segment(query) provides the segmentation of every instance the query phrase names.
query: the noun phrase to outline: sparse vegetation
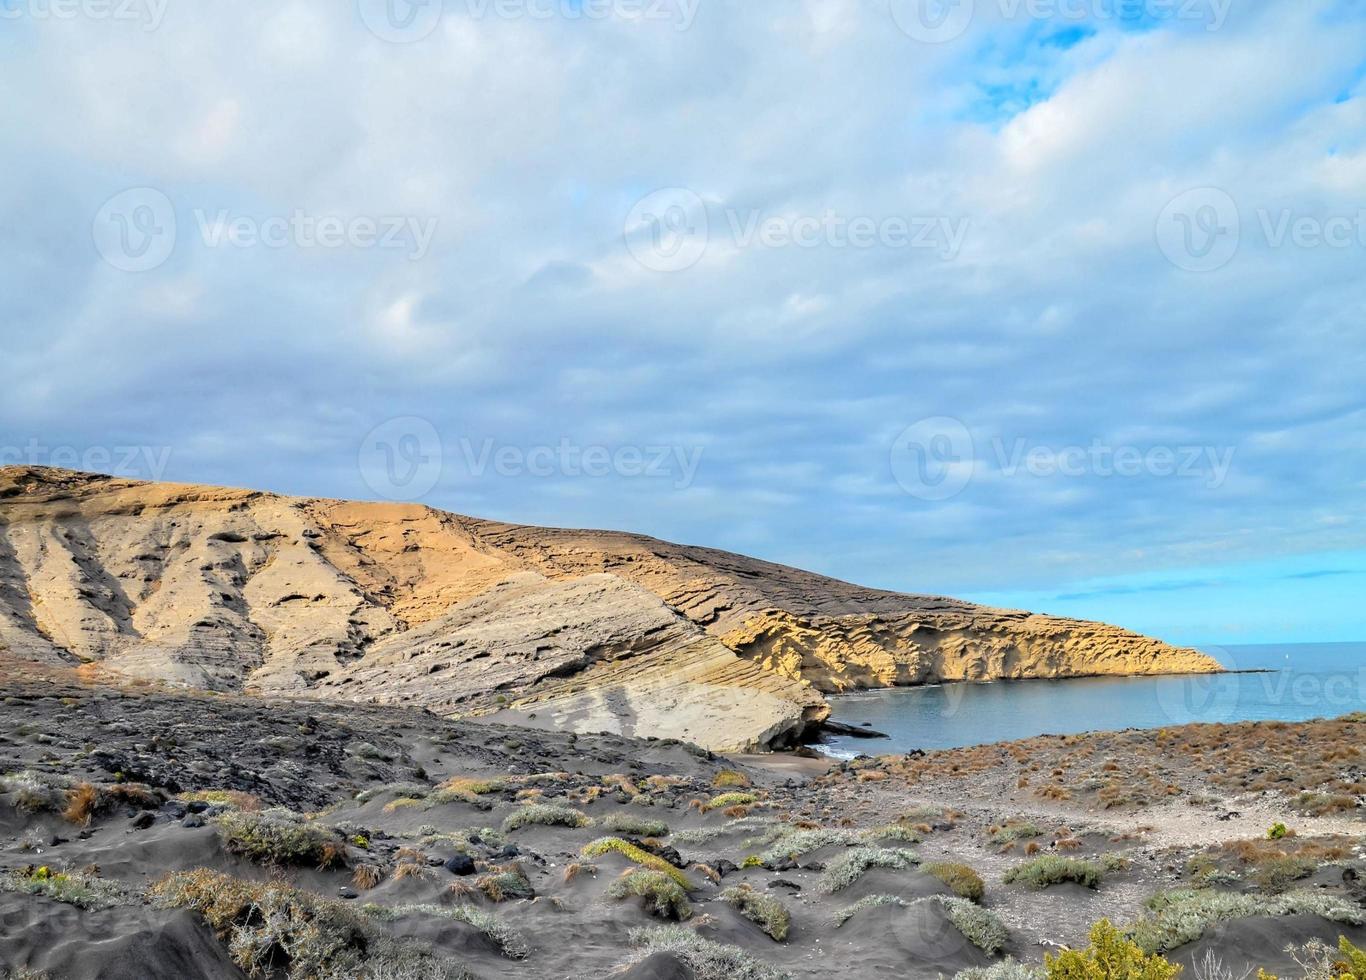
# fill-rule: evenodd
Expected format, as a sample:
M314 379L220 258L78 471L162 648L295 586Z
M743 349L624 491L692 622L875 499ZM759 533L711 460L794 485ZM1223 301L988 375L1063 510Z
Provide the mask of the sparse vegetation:
M1284 838L1291 833L1291 832L1283 822L1276 822L1267 830L1267 838L1271 840L1279 840Z
M870 868L905 869L917 864L917 858L912 852L902 849L887 849L869 846L853 848L828 863L819 881L819 888L826 893L832 893L843 889L854 883Z
M634 896L641 898L648 911L662 918L682 921L692 917L692 910L685 889L673 878L662 872L646 868L638 867L627 871L609 885L608 896L619 900Z
M667 951L678 957L691 969L696 980L791 980L789 974L759 960L738 947L707 940L688 928L679 926L658 926L632 930L629 935L630 944L641 949L642 956L659 951Z
M501 902L513 899L524 899L534 897L535 891L520 864L514 862L493 869L475 879L474 887L492 901Z
M245 792L230 790L202 790L181 793L177 798L184 803L199 803L248 811L258 811L262 809L262 802L257 796Z
M1013 846L1017 842L1043 836L1044 831L1031 822L1023 820L1011 820L1002 825L992 827L988 831L988 836L991 843L999 847Z
M1019 962L1012 957L1008 957L1000 961L985 967L971 968L957 972L951 980L1044 980L1044 970L1039 966Z
M1131 928L1131 934L1141 948L1149 952L1165 952L1200 938L1208 927L1217 922L1253 916L1270 916L1300 914L1315 914L1331 921L1356 925L1366 923L1366 911L1349 900L1325 892L1301 890L1273 896L1206 890L1182 889L1159 893L1147 901L1148 914Z
M251 882L203 869L170 875L153 885L149 893L161 907L186 908L200 914L227 945L234 962L251 976L284 976L291 980L344 977L359 980L380 980L392 976L459 977L463 971L424 945L410 941L400 942L374 926L367 916L339 901L330 900L278 883Z
M470 905L451 906L426 904L406 905L389 908L367 903L362 909L365 914L382 921L391 921L411 916L423 916L448 919L465 923L477 929L494 942L506 958L517 960L525 959L529 953L529 947L524 937L515 929L505 924L492 913Z
M1098 888L1104 873L1101 865L1088 860L1049 854L1037 857L1011 868L1003 877L1003 881L1008 884L1019 883L1030 889L1037 890L1065 882L1073 882L1093 889Z
M87 873L73 870L55 871L45 866L14 870L0 875L0 892L15 892L37 896L89 910L108 908L132 901L132 896L116 884Z
M871 908L893 905L903 907L908 907L910 903L899 896L887 894L875 894L867 896L837 912L835 918L835 927L839 927L861 911Z
M748 788L752 785L749 777L739 771L731 769L722 769L714 777L712 785L717 788Z
M774 940L780 942L785 941L789 931L791 922L790 913L784 904L773 897L757 891L747 884L741 884L724 890L721 894L721 899L736 908L748 919L756 923Z

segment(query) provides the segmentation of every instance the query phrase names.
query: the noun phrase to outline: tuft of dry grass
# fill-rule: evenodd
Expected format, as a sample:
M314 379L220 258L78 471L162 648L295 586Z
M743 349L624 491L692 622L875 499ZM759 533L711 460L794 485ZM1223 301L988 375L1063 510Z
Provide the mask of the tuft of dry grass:
M88 827L100 803L100 792L95 786L87 782L79 784L68 791L66 807L62 815L65 820L78 826Z
M369 890L377 886L384 879L384 870L380 865L366 863L357 864L353 871L352 882L355 887L361 890Z

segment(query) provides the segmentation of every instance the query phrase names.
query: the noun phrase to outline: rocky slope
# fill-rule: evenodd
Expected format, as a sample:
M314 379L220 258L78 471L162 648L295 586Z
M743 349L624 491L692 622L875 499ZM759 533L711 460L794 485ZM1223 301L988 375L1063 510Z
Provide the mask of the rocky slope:
M821 692L941 680L1203 672L1219 669L1211 658L1111 626L868 589L749 558L622 533L541 529L478 520L420 506L296 498L238 489L140 482L34 467L0 467L0 652L42 664L84 664L88 672L219 689L316 698L418 704L444 714L475 714L527 725L688 739L720 750L764 746L793 738L829 713Z

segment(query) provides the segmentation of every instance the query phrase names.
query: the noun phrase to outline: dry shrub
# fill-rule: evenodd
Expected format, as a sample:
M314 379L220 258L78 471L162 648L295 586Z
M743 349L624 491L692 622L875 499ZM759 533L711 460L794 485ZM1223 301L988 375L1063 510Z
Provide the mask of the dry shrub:
M362 863L357 865L353 871L352 882L359 890L368 890L374 888L383 880L384 874L383 868L375 864Z
M62 815L64 819L73 824L84 827L88 826L100 803L100 794L98 789L90 783L80 783L69 791L67 799L67 805Z

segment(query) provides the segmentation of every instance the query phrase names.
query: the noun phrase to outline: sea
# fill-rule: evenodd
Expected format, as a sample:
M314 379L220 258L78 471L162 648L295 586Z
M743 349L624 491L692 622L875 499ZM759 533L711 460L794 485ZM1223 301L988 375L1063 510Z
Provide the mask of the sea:
M818 749L840 758L964 746L1050 734L1160 727L1196 722L1216 723L1252 720L1299 721L1366 710L1366 642L1245 645L1201 648L1233 672L1215 675L966 682L886 689L831 696L832 720L871 728L888 736L883 740L830 735Z

